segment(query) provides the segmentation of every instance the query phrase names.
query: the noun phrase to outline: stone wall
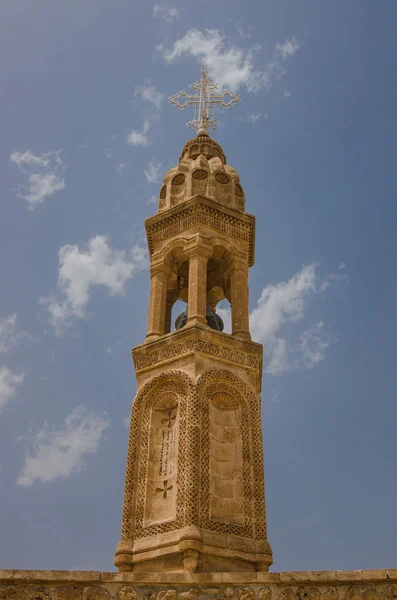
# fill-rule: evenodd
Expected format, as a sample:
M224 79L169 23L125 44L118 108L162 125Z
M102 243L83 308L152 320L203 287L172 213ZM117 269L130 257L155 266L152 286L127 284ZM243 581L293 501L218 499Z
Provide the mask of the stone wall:
M28 571L8 570L0 571L0 600L397 600L397 568L387 570L294 572L270 573L205 573L201 574L177 573L109 573L74 571Z

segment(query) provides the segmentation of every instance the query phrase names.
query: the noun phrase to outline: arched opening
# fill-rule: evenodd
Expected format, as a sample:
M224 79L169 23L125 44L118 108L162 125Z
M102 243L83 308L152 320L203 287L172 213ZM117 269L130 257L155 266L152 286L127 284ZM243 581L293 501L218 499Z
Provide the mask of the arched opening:
M207 303L214 309L218 302L219 302L224 298L230 298L230 283L229 278L226 274L227 268L230 262L230 252L221 246L215 246L213 254L209 259L207 263Z
M186 305L188 298L189 263L183 256L181 248L176 248L169 258L169 263L172 267L172 274L168 277L167 288L166 313L165 320L165 334L169 333L175 330L175 320L178 315L186 309Z
M224 325L223 333L232 334L231 313L231 305L229 301L225 298L224 298L216 304L216 314L218 314L222 320Z
M176 329L175 322L178 317L187 310L187 304L185 301L178 299L178 301L177 299L172 307L171 313L170 332L174 331Z

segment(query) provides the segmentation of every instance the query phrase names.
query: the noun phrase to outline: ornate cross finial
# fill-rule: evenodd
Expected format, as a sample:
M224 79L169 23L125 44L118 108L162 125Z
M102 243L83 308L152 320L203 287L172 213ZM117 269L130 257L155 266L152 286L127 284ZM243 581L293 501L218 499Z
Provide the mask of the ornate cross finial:
M204 134L209 135L208 128L216 129L218 122L212 116L209 109L216 105L228 108L233 104L240 101L240 97L236 94L227 89L222 91L216 91L220 89L220 85L207 77L204 66L201 69L202 76L200 80L188 86L197 92L193 94L181 91L169 98L169 102L181 110L193 105L195 109L194 118L185 124L197 130L197 134Z

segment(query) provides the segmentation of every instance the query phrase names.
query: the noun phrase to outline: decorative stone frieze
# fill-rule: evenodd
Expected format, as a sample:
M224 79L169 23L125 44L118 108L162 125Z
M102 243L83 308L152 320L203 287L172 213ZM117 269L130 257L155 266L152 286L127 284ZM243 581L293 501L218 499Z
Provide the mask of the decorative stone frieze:
M255 217L246 213L239 213L203 196L196 196L181 205L147 219L145 223L150 254L153 254L155 245L180 234L198 225L202 225L230 238L243 242L247 246L249 266L254 264L254 235Z
M218 359L222 363L232 366L242 366L248 370L253 372L259 377L262 367L262 346L252 342L237 341L229 335L213 330L206 330L190 328L180 330L148 344L136 346L132 351L136 372L142 372L154 367L169 364L182 358L195 354L206 356L211 359Z
M0 571L0 600L353 600L397 600L397 569L390 570L259 573L229 573L226 579L224 573L126 573L122 574L110 573L67 571L24 571L10 570Z

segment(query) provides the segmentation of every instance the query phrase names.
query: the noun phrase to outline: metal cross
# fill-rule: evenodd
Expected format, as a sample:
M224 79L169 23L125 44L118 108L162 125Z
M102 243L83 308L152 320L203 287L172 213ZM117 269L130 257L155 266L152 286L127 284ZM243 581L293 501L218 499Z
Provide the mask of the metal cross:
M172 485L168 485L168 480L164 480L163 483L163 488L156 488L156 492L159 493L159 492L162 493L163 497L163 499L166 499L168 494L167 493L172 490L173 486Z
M220 91L220 85L207 77L204 66L201 66L201 72L202 76L200 80L188 86L197 92L193 94L183 91L181 91L169 98L169 102L181 110L193 105L195 109L194 118L185 124L202 133L208 134L208 128L216 129L218 123L212 116L210 112L211 108L216 105L228 108L233 104L240 101L240 97L236 94L227 89Z

